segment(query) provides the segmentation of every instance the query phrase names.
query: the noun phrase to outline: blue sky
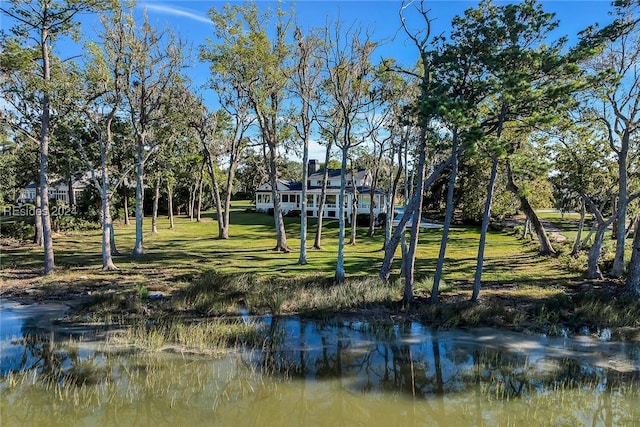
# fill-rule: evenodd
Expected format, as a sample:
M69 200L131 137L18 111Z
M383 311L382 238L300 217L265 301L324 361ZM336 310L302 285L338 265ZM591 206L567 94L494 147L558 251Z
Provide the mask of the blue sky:
M339 18L347 25L353 22L358 22L364 27L373 31L373 40L385 40L374 54L377 58L394 57L399 63L410 66L417 62L417 50L401 29L398 11L401 1L334 1L298 0L295 4L297 21L303 28L308 27L323 26L326 22ZM214 1L170 1L149 0L141 2L138 6L141 10L146 8L149 19L154 25L171 27L182 37L192 43L194 50L209 37L213 37L213 28L207 16L208 11L213 7L219 8L226 2ZM607 13L612 10L610 1L560 0L542 1L545 10L556 14L561 23L554 36L558 37L566 35L572 40L576 40L576 34L584 28L597 22L602 26L612 21L612 17ZM475 6L479 2L462 0L431 1L425 2L430 11L430 16L433 20L433 34L447 33L452 18L456 15L462 14L465 9ZM205 85L208 77L208 65L196 63L190 73L195 86ZM324 159L324 148L313 142L310 148L310 158ZM260 7L272 7L277 3L269 1L257 1ZM410 20L411 14L407 14L409 26L422 24L421 20ZM209 98L211 105L215 104L213 93L205 91L205 99ZM290 2L284 2L284 8L288 10Z
M356 22L373 32L373 40L384 41L374 54L374 60L385 57L392 57L405 66L415 65L418 56L415 46L409 42L400 25L399 15L400 1L333 1L299 0L294 3L298 24L303 28L322 26L327 22L340 18L346 25ZM220 8L226 2L207 0L138 0L137 13L141 16L145 8L151 24L160 28L169 27L192 46L194 56L207 37L213 37L213 26L208 17L208 11L213 7ZM610 1L598 0L542 0L544 10L555 13L561 23L554 36L566 35L574 41L577 32L594 23L605 25L613 19L608 13L612 9ZM470 7L477 5L478 1L456 0L426 1L433 23L433 34L447 33L452 18ZM199 63L195 57L192 68L188 70L194 86L202 91L208 104L213 107L217 104L215 93L202 89L206 84L209 73L208 65ZM85 15L80 17L83 41L95 38L95 31L100 25L96 15ZM72 44L65 41L59 45L56 53L65 58L82 54L82 44ZM312 158L323 158L323 150L315 144L312 148ZM411 19L412 14L407 14L409 26L417 28L421 20ZM259 7L274 7L277 3L270 1L257 1ZM0 21L0 28L7 28L10 24L5 16ZM290 2L283 2L284 9L289 10ZM508 2L495 1L499 4Z
M364 27L373 30L375 39L385 41L375 53L380 57L394 57L400 62L406 65L415 64L418 53L401 30L398 12L401 2L397 1L333 1L299 0L295 2L284 2L285 8L294 3L298 23L303 27L323 26L327 21L339 18L347 24L358 21ZM212 26L206 13L213 7L220 7L226 2L216 1L176 1L146 0L137 4L140 9L145 8L152 23L172 28L196 48L208 37L212 36ZM557 36L566 35L573 39L578 31L594 23L607 24L613 19L607 14L611 10L610 1L596 0L592 1L578 0L552 0L543 2L544 9L555 13L561 24L557 32ZM427 1L426 3L431 11L430 15L434 20L433 27L435 35L447 31L452 18L479 2L463 0ZM197 72L193 73L194 81L204 83L205 79L206 67L197 67ZM265 7L273 6L277 3L270 1L257 1L258 5ZM416 24L422 23L414 20Z

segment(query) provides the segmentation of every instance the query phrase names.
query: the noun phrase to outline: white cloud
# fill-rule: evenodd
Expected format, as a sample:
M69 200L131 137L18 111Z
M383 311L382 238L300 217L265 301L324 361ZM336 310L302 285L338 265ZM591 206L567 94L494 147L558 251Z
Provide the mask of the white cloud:
M196 21L209 24L213 24L211 20L207 17L186 9L148 3L143 3L139 6L158 13L174 16L183 17Z

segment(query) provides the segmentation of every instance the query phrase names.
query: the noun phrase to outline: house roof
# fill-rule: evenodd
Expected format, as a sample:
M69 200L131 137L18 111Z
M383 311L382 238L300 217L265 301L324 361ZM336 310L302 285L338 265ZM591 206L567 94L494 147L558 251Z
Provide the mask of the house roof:
M287 191L294 191L298 192L302 191L302 183L290 180L278 180L278 188L280 192ZM264 193L270 193L271 189L269 183L266 183L258 188L255 192ZM358 193L363 194L369 194L371 187L369 186L357 186L356 188ZM340 190L340 186L327 186L327 190L329 194L334 194ZM307 189L312 193L318 193L321 188L320 186L311 186ZM353 193L353 187L349 185L344 188L347 193ZM377 188L375 191L376 194L385 194L384 189Z
M308 178L310 180L322 180L324 177L324 169L321 169L309 175ZM367 169L357 169L355 179L358 180L364 179L367 174ZM333 178L340 177L341 169L328 169L328 177ZM351 180L351 171L346 171L347 180Z

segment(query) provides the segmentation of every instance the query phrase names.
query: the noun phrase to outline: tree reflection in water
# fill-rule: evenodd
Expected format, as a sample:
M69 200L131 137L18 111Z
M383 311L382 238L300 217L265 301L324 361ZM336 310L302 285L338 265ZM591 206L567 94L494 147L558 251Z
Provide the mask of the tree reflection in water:
M296 319L273 318L266 327L264 343L260 350L244 349L215 360L207 356L179 354L128 354L100 353L82 354L71 345L56 342L50 335L24 338L19 370L39 373L37 381L18 381L18 373L0 383L0 407L5 425L39 425L55 416L50 425L261 425L438 425L551 424L558 422L574 425L629 425L640 418L637 369L621 372L590 364L571 356L557 357L544 353L510 351L492 343L480 346L477 339L461 339L454 333L433 332L413 324L376 324L300 321ZM631 346L627 349L632 358L637 357L637 350Z

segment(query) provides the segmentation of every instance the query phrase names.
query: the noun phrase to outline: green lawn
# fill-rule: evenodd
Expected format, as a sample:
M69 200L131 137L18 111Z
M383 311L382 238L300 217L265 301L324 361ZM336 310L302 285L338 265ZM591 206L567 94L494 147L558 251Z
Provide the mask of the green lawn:
M330 315L361 309L383 308L381 313L405 313L415 316L430 325L449 327L464 326L492 326L557 334L566 326L576 330L583 325L619 327L618 335L624 339L640 340L640 329L623 329L640 327L640 302L617 296L623 288L621 281L585 282L582 278L586 262L584 255L577 259L568 256L572 241L554 244L559 256L540 257L537 242L522 240L511 230L491 231L487 238L481 304L469 304L479 236L478 227L456 226L451 229L444 271L444 282L440 286L443 304L427 304L424 299L430 292L442 231L435 229L421 231L416 264L415 304L405 310L398 304L402 295L402 280L396 280L399 274L399 259L395 260L391 285L383 284L376 280L383 257L383 230L378 230L375 238L366 238L366 228L360 228L356 246L346 246L345 264L348 280L346 284L330 286L334 274L338 232L336 220L326 221L322 251L308 249L308 265L297 265L299 246L299 218L285 218L291 253L273 252L275 244L273 217L264 214L244 212L250 204L235 202L231 218L230 239L217 240L217 225L211 212L207 212L200 223L177 216L174 229L169 229L167 218L160 218L157 234L150 234L151 218L145 218L145 256L137 258L128 255L134 243L135 226L118 225L115 230L118 249L124 254L114 257L120 271L101 271L100 231L64 233L54 236L57 269L54 275L41 277L42 257L41 248L5 240L2 248L0 294L21 293L16 288L29 289L30 298L63 299L91 295L90 301L80 310L80 316L96 316L96 322L118 316L131 319L152 316L236 316L240 304L255 313ZM145 298L149 293L159 291L173 297L156 301ZM547 219L564 228L573 224L552 216ZM316 221L311 219L308 246L312 244Z
M128 256L134 242L135 225L117 225L115 229L117 246L123 254L114 258L121 271L113 273L99 271L101 260L99 231L63 233L53 237L58 271L56 277L97 275L104 280L116 280L157 282L186 280L210 269L222 273L256 273L260 275L290 278L329 278L333 276L337 249L337 220L325 221L322 251L308 249L308 264L303 266L297 264L299 253L299 218L286 218L288 242L293 251L288 254L271 251L275 243L273 218L265 214L244 212L249 202L236 202L231 216L230 239L217 240L217 225L211 212L205 213L200 223L181 217L176 218L174 229L169 229L167 218L159 218L158 234L151 234L151 219L146 217L144 222L146 256L138 258ZM579 273L568 271L558 259L539 257L535 243L520 241L512 233L495 231L489 234L486 248L484 281L488 283L545 284L579 277ZM473 280L479 231L477 227L453 227L450 234L444 276L445 282L463 282ZM360 228L358 232L357 245L346 247L345 266L348 277L375 276L381 265L382 257L383 230L377 230L376 238L365 237L366 228ZM417 278L433 276L441 238L441 229L421 231L416 267ZM3 248L1 269L38 270L42 268L41 249L31 246ZM316 220L310 220L308 246L312 244ZM56 279L40 278L42 284ZM400 263L396 260L396 273Z

